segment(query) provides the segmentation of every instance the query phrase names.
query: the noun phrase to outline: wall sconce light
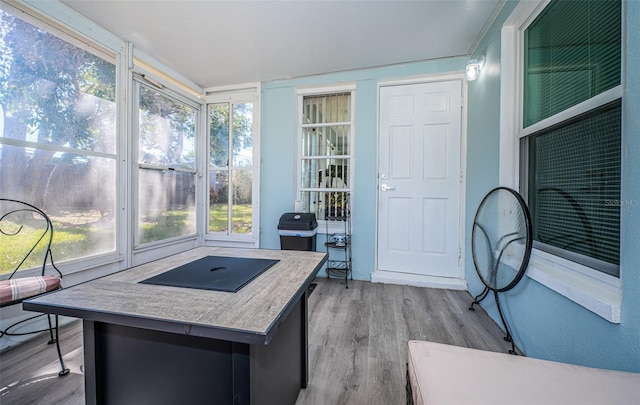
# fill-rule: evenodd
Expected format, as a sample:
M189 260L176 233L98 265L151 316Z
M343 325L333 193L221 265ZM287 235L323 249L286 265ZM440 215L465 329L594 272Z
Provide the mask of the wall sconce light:
M486 58L484 54L478 59L472 59L467 63L465 76L468 81L473 81L477 79L481 71L484 67Z

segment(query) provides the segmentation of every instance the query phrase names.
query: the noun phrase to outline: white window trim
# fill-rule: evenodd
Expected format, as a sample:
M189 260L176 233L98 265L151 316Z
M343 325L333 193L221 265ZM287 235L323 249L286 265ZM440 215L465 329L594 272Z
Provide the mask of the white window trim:
M50 151L72 153L94 157L113 159L116 163L116 203L114 207L116 237L114 250L85 257L81 257L60 261L56 260L56 264L61 267L62 274L66 276L92 269L103 271L102 275L124 269L126 265L121 231L124 226L122 216L117 214L121 212L122 193L121 188L122 155L123 135L121 129L123 112L125 107L122 101L121 83L122 78L119 72L123 67L125 44L122 40L57 2L42 2L30 0L1 0L0 9L84 51L114 64L116 68L116 107L117 147L115 152L102 152L85 149L79 149L9 138L2 138L1 143L7 145L26 148L30 147ZM39 274L39 269L29 269L20 274L26 276ZM108 269L105 274L103 269Z
M260 142L261 82L243 84L205 88L203 115L205 124L202 139L201 149L206 151L203 161L202 171L204 180L203 184L204 194L203 210L204 216L203 225L204 243L208 246L243 247L259 248L260 232L259 228L260 220ZM208 202L209 176L209 152L208 105L216 103L240 103L242 102L252 102L254 106L253 113L253 165L251 169L253 173L252 196L252 233L247 235L222 232L209 232L208 216L209 208Z
M89 51L103 58L104 52L113 56L124 53L126 47L125 42L114 34L106 30L60 2L33 0L2 0L2 7L11 7L25 12L27 16L21 16L20 18L30 19L29 22L34 25L39 25L38 21L42 22L48 26L46 31L63 39L77 46L79 43L86 47L95 49Z
M157 67L163 65L153 58L130 44L133 56L133 68L135 72L143 75L150 80L170 89L176 93L181 95L197 103L202 104L202 97L204 90L199 86L175 71L166 67L161 69Z
M129 179L132 185L132 197L131 206L133 215L131 215L133 230L130 248L132 253L132 264L136 265L164 257L170 252L178 253L193 247L198 234L197 224L193 233L171 237L161 240L143 243L136 242L140 235L140 220L138 211L140 178L140 170L148 169L169 170L170 166L152 165L139 162L139 143L140 139L138 115L140 96L140 88L145 87L150 90L156 91L163 96L193 108L196 112L196 122L199 122L201 111L200 104L184 95L164 87L159 87L144 77L134 76L133 81L133 101L131 107L134 111L131 115L135 141L131 146L133 164L130 171L136 174ZM199 175L197 168L197 158L196 163L192 169L177 168L173 170L192 174L195 178L196 190L196 225L197 223L197 203ZM197 140L200 136L200 127L196 124L196 130L194 148L197 148Z
M350 154L348 155L349 161L349 176L348 189L341 189L337 191L346 191L350 193L349 204L352 211L354 206L355 152L356 92L356 83L345 83L328 86L312 87L301 87L297 89L296 153L296 174L294 178L295 183L294 188L295 191L294 210L299 211L298 207L302 204L299 200L302 168L301 149L302 129L304 128L302 112L303 100L304 96L322 95L334 93L351 93L351 107L350 121L344 124L350 124ZM333 221L327 221L323 219L317 219L319 233L328 232L329 234L339 232L344 232L344 223ZM353 234L353 219L351 222L351 231Z
M160 84L173 94L196 106L203 105L203 94L218 90L214 88L204 89L123 40L60 2L35 0L1 0L0 7L4 10L18 11L21 18L97 56L116 63L117 115L116 226L116 250L112 252L62 262L65 286L69 286L193 248L202 244L202 192L196 191L196 199L198 206L196 210L197 234L173 238L157 243L152 243L139 247L134 247L133 238L135 202L133 196L138 191L134 174L137 169L137 157L132 139L135 129L134 120L126 117L133 117L134 72L140 73ZM202 189L201 166L197 166L199 171L196 187ZM197 165L202 165L204 154L198 147ZM201 133L205 128L201 109L198 129ZM258 82L257 92L259 98L260 90Z
M517 189L519 185L519 144L520 138L517 134L526 135L536 128L528 128L525 133L521 128L522 78L519 73L522 69L522 35L525 27L548 5L551 0L521 1L504 23L501 33L501 48L500 133L499 179L500 185ZM574 262L533 249L526 275L536 281L607 320L613 323L620 323L620 311L622 300L622 268L620 278L610 276ZM597 96L603 99L615 99L621 97L623 85ZM572 108L571 113L587 108L592 104L594 100L590 100ZM533 127L547 126L551 120L558 120L557 116L535 125Z

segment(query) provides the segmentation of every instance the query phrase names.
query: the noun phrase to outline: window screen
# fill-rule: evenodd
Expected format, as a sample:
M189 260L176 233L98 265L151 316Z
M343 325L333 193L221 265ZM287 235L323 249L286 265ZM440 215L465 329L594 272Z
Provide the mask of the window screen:
M44 210L51 218L55 231L52 248L57 262L107 254L115 254L117 229L117 169L120 156L117 146L117 107L116 83L117 69L114 56L81 44L87 40L81 37L59 36L60 32L44 20L35 19L2 3L0 7L0 152L0 196L26 201ZM12 245L0 241L0 272L15 268L6 264L4 250L12 250Z
M138 166L138 199L136 245L159 241L196 233L195 212L195 183L196 179L195 160L195 141L198 118L198 111L195 107L173 98L157 89L139 83L138 118L139 157Z
M529 142L529 205L534 226L534 240L546 246L537 246L553 253L558 249L574 253L573 260L618 277L619 251L620 199L621 103L616 102L588 115L530 137Z

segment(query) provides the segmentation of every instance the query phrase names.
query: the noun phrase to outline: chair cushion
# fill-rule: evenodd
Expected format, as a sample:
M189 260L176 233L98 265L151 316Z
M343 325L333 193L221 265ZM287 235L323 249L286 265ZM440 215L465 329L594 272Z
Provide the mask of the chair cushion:
M0 303L5 303L25 299L31 297L60 288L61 284L61 278L56 276L35 276L33 277L25 277L0 281Z
M408 341L408 369L414 404L418 405L435 404L443 405L448 404L462 405L467 404L518 405L617 404L640 404L640 373L605 370L502 353L498 353L428 342Z

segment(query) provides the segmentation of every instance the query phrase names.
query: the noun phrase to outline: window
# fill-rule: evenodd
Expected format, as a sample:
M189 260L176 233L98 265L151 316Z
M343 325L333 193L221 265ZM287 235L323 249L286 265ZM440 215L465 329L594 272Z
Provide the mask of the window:
M355 89L347 88L333 92L319 93L300 93L299 161L298 184L299 199L302 211L314 213L319 221L339 221L347 214L352 196L353 178L353 136L355 128L353 122L353 107L355 100Z
M198 120L198 108L137 80L138 101L138 199L136 245L151 243L182 236L195 235L196 231L195 214L196 179L195 146L196 129Z
M57 262L116 251L116 169L117 165L116 84L115 56L94 47L88 48L82 41L21 12L13 14L13 9L3 4L0 14L0 56L2 60L0 71L0 188L2 196L28 202L43 209L52 219L55 231L52 248ZM0 269L5 267L2 263L0 246Z
M523 31L523 90L521 144L521 191L526 195L533 220L535 248L580 264L615 277L619 277L619 249L620 207L616 202L620 201L621 141L621 1L577 1L551 1Z
M252 236L254 232L253 217L254 160L253 156L254 146L254 102L225 102L208 104L209 128L209 232L227 236Z

